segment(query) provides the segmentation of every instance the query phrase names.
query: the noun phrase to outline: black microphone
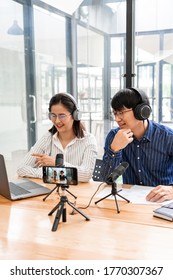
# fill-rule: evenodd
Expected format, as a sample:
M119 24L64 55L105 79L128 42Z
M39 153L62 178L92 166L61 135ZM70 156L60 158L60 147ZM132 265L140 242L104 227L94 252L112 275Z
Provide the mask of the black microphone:
M64 158L63 154L57 154L56 157L55 162L55 166L58 166L63 167L64 165Z
M129 165L127 162L123 162L119 164L114 170L110 176L106 179L106 183L109 184L111 184L116 181L119 176L120 176L125 172Z

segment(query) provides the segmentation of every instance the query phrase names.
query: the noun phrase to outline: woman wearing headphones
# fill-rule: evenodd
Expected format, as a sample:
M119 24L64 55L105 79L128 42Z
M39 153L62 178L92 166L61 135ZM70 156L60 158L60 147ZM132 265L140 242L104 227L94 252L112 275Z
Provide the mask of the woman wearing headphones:
M119 127L111 130L107 136L105 143L105 150L103 158L103 163L101 172L104 179L106 181L116 167L123 161L129 163L129 166L123 175L123 183L150 186L156 187L147 195L146 200L154 202L164 202L162 201L173 199L173 130L167 127L149 120L151 109L147 95L141 90L132 88L129 88L118 91L114 96L111 102L111 105L115 119Z
M78 170L78 181L82 182L86 182L91 179L94 168L97 155L97 147L95 137L91 134L86 132L85 129L80 120L81 116L78 106L73 96L67 93L58 93L52 97L49 103L49 118L52 122L53 126L40 140L38 140L25 157L23 161L18 168L17 172L19 176L33 177L38 178L42 178L42 166L55 166L55 159L57 154L63 154L65 167L76 167Z

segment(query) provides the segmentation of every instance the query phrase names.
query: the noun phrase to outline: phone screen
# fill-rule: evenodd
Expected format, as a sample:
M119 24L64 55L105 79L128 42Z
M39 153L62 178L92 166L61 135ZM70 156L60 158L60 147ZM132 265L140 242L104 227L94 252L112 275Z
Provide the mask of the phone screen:
M43 169L43 182L46 183L54 184L69 185L77 185L78 183L77 168L69 167L64 167L48 166L44 166Z

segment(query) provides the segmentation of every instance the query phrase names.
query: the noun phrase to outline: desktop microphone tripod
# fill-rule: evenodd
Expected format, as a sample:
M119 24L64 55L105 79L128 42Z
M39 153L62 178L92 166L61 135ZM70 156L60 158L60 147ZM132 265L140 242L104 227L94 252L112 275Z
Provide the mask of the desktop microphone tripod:
M88 222L91 219L85 215L77 208L70 202L69 202L67 197L64 192L68 190L66 188L70 186L67 186L61 185L62 190L62 194L60 198L60 202L47 214L50 216L57 210L57 211L52 228L52 231L56 231L59 224L59 222L62 215L62 221L65 222L66 222L66 206L65 208L66 202L69 205L80 214L84 217L85 217ZM71 194L69 191L68 192Z
M112 195L114 196L117 210L117 213L121 213L120 212L116 196L118 196L125 200L129 203L130 201L124 197L119 194L120 189L118 192L117 189L117 185L114 181L112 184L112 188L111 193L102 198L95 202L95 204L96 204L104 199L105 199L110 196Z
M62 188L62 185L60 184L56 184L56 185L43 199L44 202L47 198L47 196L48 198L50 194L57 188L57 192L59 193L59 189L61 185ZM66 189L66 191L76 199L78 198L68 190ZM65 188L68 188L70 187L67 185L66 184Z

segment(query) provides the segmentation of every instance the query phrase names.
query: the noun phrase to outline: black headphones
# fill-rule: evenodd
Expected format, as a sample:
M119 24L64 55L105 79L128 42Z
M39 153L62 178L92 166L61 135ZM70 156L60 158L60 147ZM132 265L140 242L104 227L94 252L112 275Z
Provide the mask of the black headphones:
M72 115L74 120L79 121L81 120L81 117L82 115L79 108L77 103L75 99L71 94L67 93L61 93L61 95L63 95L67 97L72 101L76 108L73 112Z
M128 88L139 95L137 96L140 96L141 100L140 104L137 105L133 110L135 118L139 120L144 120L149 118L151 111L152 111L148 101L148 99L145 93L141 90L133 88Z

